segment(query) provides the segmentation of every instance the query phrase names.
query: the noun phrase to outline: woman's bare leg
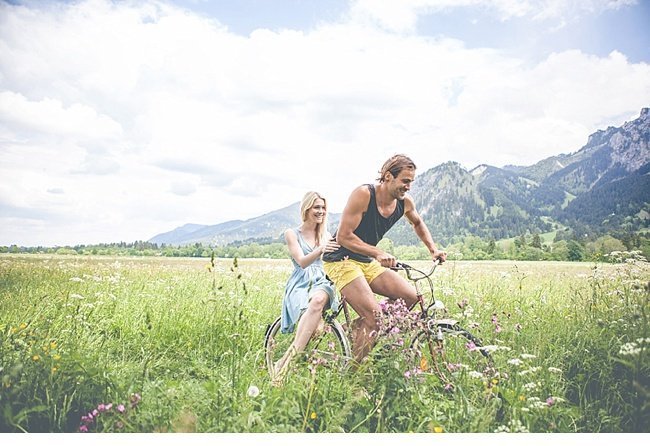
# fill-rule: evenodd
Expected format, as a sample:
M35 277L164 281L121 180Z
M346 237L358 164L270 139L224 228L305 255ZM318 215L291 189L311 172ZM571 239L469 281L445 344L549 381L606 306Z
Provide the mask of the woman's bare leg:
M314 333L319 327L319 325L322 321L322 315L325 305L328 301L328 296L324 291L320 290L313 294L307 308L300 318L296 328L296 334L294 340L281 359L275 365L275 373L274 382L281 382L292 359L298 354L304 350L307 344Z

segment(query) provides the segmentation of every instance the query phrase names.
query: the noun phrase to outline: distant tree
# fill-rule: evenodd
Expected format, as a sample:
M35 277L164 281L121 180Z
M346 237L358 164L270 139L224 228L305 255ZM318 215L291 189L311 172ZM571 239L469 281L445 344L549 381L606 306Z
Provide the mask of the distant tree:
M519 236L521 237L516 238L514 242L517 250L520 250L526 247L527 245L526 237L523 233Z
M495 238L490 238L487 245L486 250L487 254L492 255L495 253L496 247L496 243L494 239Z
M585 250L581 244L574 240L567 241L567 248L568 252L567 255L568 260L573 261L580 261L584 260L585 256Z
M538 249L542 249L542 243L540 235L537 233L536 232L533 236L530 246Z

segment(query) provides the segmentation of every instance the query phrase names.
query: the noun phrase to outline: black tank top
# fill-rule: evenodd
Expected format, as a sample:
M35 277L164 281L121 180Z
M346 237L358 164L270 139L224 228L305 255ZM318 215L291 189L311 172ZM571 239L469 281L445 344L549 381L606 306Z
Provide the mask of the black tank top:
M375 247L385 234L404 214L404 200L398 200L394 212L387 218L382 216L379 212L376 201L375 188L373 184L366 184L370 192L370 198L366 212L363 215L360 223L357 228L353 231L361 240ZM342 246L338 250L333 252L324 254L323 260L327 262L333 262L343 260L345 257L365 263L370 263L373 259L368 256L353 252ZM333 234L336 237L338 230Z

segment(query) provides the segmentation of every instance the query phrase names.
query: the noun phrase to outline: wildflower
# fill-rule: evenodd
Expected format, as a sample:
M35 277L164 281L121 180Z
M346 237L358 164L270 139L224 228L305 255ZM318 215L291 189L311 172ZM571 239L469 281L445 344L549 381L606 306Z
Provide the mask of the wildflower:
M27 326L27 324L23 322L23 323L20 324L19 328L22 330L26 328Z
M117 429L121 429L125 426L124 425L121 421L117 421L115 424L115 425Z
M71 280L69 281L76 282L83 282L83 279L78 277L73 277L69 279Z
M469 351L475 351L477 348L476 344L472 341L468 341L470 342L466 343L466 346Z
M310 415L310 417L313 421L314 420L318 417L317 416L316 412L312 412Z
M130 400L131 408L133 408L138 405L138 404L141 400L141 397L139 393L135 393L131 395Z
M259 387L252 385L248 388L247 392L247 396L251 398L253 398L257 397L260 393Z
M498 350L499 348L498 346L494 345L487 345L482 347L481 346L480 350L488 353L492 353Z
M483 378L483 374L481 372L475 371L470 371L469 374L470 377L479 379L482 378Z
M525 395L519 395L519 401L523 401L522 402L526 400L526 399Z
M549 366L548 371L554 373L559 373L557 374L564 372L560 369L555 367L550 367Z
M88 432L88 427L85 425L81 425L79 428L79 432L85 433Z
M448 370L451 372L457 371L463 367L463 364L461 363L449 363L449 361L446 365Z
M555 403L555 401L553 397L549 397L548 399L547 397L546 403L549 407L554 405Z
M435 433L442 433L444 431L443 427L439 426L435 426L434 429L433 429Z
M54 373L59 369L56 367L52 367L51 370L52 373Z
M52 356L52 359L56 361L60 360L61 358L62 357L58 354L56 354Z
M32 360L36 362L40 360L40 356L38 355L34 355L33 357L32 355Z
M507 363L513 365L518 366L522 364L524 362L517 358L513 358L509 360L508 359Z
M530 392L534 390L540 386L540 384L536 382L531 382L524 384L524 386L523 386L525 390Z
M540 367L532 367L528 369L520 371L518 374L521 376L528 375L526 374L534 373L540 370Z
M124 413L125 411L125 406L123 404L119 404L116 409L120 413Z
M536 357L535 355L523 353L519 356L523 359L535 359Z
M97 406L97 410L101 413L106 412L106 405L102 403Z
M443 302L439 300L435 300L434 305L431 307L435 310L444 310L445 308L445 306Z
M455 388L454 387L452 383L448 383L444 386L444 390L447 391L451 391Z
M411 377L411 373L408 369L405 373L404 371L404 376L407 380L408 379Z

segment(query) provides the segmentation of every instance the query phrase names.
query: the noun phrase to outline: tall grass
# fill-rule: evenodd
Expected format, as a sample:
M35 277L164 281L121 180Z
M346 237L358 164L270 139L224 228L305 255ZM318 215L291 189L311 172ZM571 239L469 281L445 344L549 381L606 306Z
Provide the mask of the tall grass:
M263 260L96 258L4 255L0 257L0 432L10 432L304 432L649 432L649 326L648 322L650 269L645 261L633 257L618 264L495 262L449 262L435 272L435 297L446 303L449 314L481 337L493 351L495 374L469 368L458 373L452 390L433 376L409 374L408 354L384 346L399 340L382 337L367 361L354 371L340 372L307 358L295 363L283 388L271 387L264 365L262 346L266 326L279 314L283 289L291 267L288 261ZM402 343L408 346L409 334L404 331Z

